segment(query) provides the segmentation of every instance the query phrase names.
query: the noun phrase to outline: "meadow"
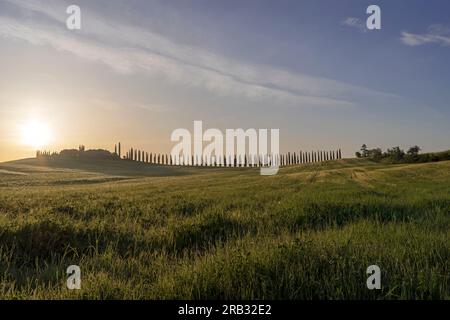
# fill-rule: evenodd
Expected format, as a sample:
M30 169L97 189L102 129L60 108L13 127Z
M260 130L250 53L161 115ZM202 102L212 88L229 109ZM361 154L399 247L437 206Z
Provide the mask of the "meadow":
M385 164L359 159L348 159L281 168L277 176L260 176L258 168L171 168L121 161L107 161L95 163L44 163L32 159L0 164L0 298L5 299L450 299L450 161L415 164ZM382 269L382 290L368 290L366 286L366 268L374 263ZM81 290L69 290L66 286L66 268L73 264L81 266Z

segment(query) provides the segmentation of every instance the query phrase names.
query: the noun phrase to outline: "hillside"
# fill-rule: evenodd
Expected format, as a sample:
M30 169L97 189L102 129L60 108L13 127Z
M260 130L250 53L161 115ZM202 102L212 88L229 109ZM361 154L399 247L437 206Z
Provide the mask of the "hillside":
M430 163L389 165L363 160L350 159L282 168L277 176L260 176L257 169L227 169L164 168L132 163L38 163L32 159L0 164L0 297L10 299L35 298L148 299L172 298L193 299L311 299L315 298L336 299L450 299L450 161ZM82 272L82 290L71 291L65 288L65 268L72 264L80 265ZM366 267L375 263L382 269L382 289L370 291L366 286Z
M82 172L88 172L116 176L164 176L188 174L192 172L188 168L161 166L151 165L143 163L127 161L81 158L82 159L60 158L43 158L39 159L33 158L0 163L0 168L11 168L11 171L29 171L38 170L36 171L49 170L54 171L60 169L67 169Z

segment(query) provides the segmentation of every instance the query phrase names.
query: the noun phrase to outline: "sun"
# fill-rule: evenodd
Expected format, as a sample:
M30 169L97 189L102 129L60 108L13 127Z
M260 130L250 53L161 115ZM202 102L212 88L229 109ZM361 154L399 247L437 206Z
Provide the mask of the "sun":
M37 121L33 120L22 126L21 130L22 136L22 143L26 145L31 147L38 148L46 146L50 141L52 136L51 131L48 125L42 122Z

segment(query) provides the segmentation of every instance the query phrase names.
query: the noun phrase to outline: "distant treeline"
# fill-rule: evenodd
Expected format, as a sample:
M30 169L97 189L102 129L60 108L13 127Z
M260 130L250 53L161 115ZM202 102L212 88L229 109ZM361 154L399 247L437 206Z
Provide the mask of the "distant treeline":
M406 152L398 146L390 148L383 152L381 148L375 148L369 149L366 144L363 144L360 150L355 153L357 158L367 158L378 162L391 163L414 163L433 162L446 160L450 160L450 150L439 152L426 153L420 154L421 148L417 145L409 148Z
M54 158L58 157L61 158L78 158L101 159L121 159L117 153L113 153L107 150L102 149L86 150L84 146L80 144L79 149L65 149L59 152L43 151L36 151L36 157L39 158L53 157Z
M182 155L177 157L169 154L151 153L131 148L122 156L122 151L121 144L119 143L114 146L114 152L101 149L93 150L85 150L84 146L80 144L79 149L66 149L59 152L41 151L37 151L36 158L69 158L73 159L80 158L125 160L160 165L202 166L250 167L271 166L273 165L284 166L307 163L313 163L341 159L342 157L341 150L323 151L325 150L315 151L307 151L291 152L274 156L269 154L263 155L246 155L230 157L224 156L222 160L214 156L209 158L200 156L183 157Z
M280 166L285 166L298 164L320 162L341 159L341 150L323 151L315 151L309 152L305 151L293 152L289 152L285 154L280 154L276 156L270 154L260 155L254 155L246 154L238 156L237 155L220 158L213 156L209 157L203 156L197 156L183 157L182 155L176 156L165 154L148 153L144 151L132 148L125 153L124 159L127 160L152 164L165 165L198 166L231 167L256 167L277 165Z

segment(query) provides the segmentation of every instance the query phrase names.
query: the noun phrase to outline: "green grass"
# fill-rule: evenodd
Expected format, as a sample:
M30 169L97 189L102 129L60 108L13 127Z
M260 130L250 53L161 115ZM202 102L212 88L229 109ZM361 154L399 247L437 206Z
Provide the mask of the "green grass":
M258 169L200 169L159 167L127 162L77 163L50 162L44 163L31 159L0 164L0 299L254 299L450 299L450 162L390 165L358 160L346 160L282 168L277 176L260 176ZM82 273L82 290L66 289L66 268L72 264L80 265ZM366 286L366 267L377 264L382 270L382 290L368 290Z

